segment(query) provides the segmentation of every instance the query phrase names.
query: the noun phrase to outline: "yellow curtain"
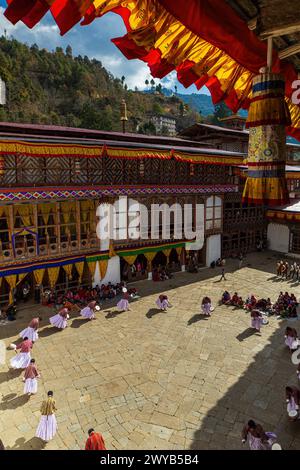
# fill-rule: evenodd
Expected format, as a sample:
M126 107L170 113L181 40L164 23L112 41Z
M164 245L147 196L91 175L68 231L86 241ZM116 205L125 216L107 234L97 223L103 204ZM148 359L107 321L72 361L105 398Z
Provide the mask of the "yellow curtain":
M17 280L17 275L8 275L10 276L6 276L5 278L8 283L10 288L9 297L9 304L13 303L13 290L16 286Z
M108 261L109 260L100 260L99 263L100 270L101 280L104 279L105 276L107 271Z
M137 255L129 255L127 256L122 256L127 262L129 265L133 265L137 257Z
M68 277L68 279L72 279L72 269L73 265L71 264L67 264L69 265L64 265L63 268L66 273Z
M87 230L89 224L90 216L91 205L92 201L86 200L88 201L80 201L80 206L81 222L83 222L84 231L85 230Z
M60 204L61 211L62 215L63 223L68 224L70 220L71 214L75 211L76 207L76 205L75 201L67 201L69 202L64 202Z
M7 217L8 213L8 207L6 206L1 206L0 209L0 217L4 217L3 216Z
M21 216L22 223L24 227L27 227L32 225L32 210L33 206L32 206L28 204L24 205L17 205L15 209L16 210L15 214L19 213L18 214Z
M79 276L79 283L81 283L84 269L84 262L79 262L75 264L75 266Z
M92 277L93 280L94 278L94 276L96 268L97 261L89 261L88 263L88 267Z
M144 254L144 255L146 258L148 262L152 262L155 257L157 253L158 252L147 252L145 253Z
M34 271L34 277L36 284L41 285L42 283L45 271L45 269L39 269Z
M60 268L61 267L51 267L53 268L48 268L47 270L49 278L50 287L53 288L54 288L56 283L58 279Z
M178 247L177 246L176 251L178 255L179 258L182 252L183 248L183 247Z
M18 274L18 278L17 285L26 277L28 273L20 273L22 274Z
M164 249L163 252L167 258L168 263L169 262L169 258L171 251L171 249Z
M90 232L95 235L96 229L96 223L97 221L96 212L98 205L98 201L91 201L91 205L89 215L90 228Z
M110 240L109 251L109 256L110 258L116 255L116 254L114 250L114 248L112 240Z
M48 225L49 218L51 211L55 212L55 203L49 203L45 204L39 204L38 207L39 215L41 215L43 219L44 225Z

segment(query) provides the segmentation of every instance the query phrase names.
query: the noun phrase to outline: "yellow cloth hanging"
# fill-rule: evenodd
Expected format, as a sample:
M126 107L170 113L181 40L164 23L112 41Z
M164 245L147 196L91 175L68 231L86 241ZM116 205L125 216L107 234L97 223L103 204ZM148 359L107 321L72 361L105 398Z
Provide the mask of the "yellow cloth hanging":
M44 277L45 269L39 269L34 271L34 278L37 285L42 285L43 277Z
M109 258L110 258L116 255L116 253L115 253L113 244L112 240L110 240L109 251Z
M92 277L93 280L94 278L95 273L97 262L98 261L88 261L88 267Z
M15 215L18 214L21 218L23 227L27 227L32 225L32 218L33 210L33 206L27 204L25 205L17 205L15 208Z
M4 217L3 216L7 217L8 213L8 206L0 206L0 217Z
M176 251L178 255L179 258L182 252L183 248L183 247L178 247L177 246Z
M84 269L84 262L77 262L79 263L75 263L75 266L79 276L79 283L81 283Z
M164 249L163 252L165 256L166 256L168 261L169 261L169 257L171 253L172 249Z
M66 273L68 277L68 279L72 279L72 271L73 265L71 264L66 264L68 265L64 265L63 268Z
M152 262L155 257L157 253L158 252L147 252L145 253L144 254L144 255L146 258L148 262Z
M9 304L12 304L13 302L13 290L16 286L17 280L17 275L10 275L5 277L6 280L9 285L10 289L9 296Z
M80 201L80 206L81 222L83 223L83 227L84 231L86 231L89 225L90 214L91 206L91 202L93 201Z
M54 288L56 283L58 279L60 268L61 267L51 267L53 268L48 268L47 270L49 278L50 287L53 288Z
M38 207L38 211L39 215L41 215L43 219L44 225L48 225L48 223L50 215L51 212L55 212L55 203L49 203L45 204L39 204Z
M60 204L61 211L62 215L63 222L64 224L68 224L70 220L71 216L71 214L75 211L76 207L76 205L75 201L67 201L69 202L64 202Z
M107 271L108 264L108 260L100 260L99 263L100 270L101 280L104 279L105 276Z
M129 265L133 265L137 257L137 255L132 255L124 256L125 255L121 256L126 260Z
M25 277L26 277L28 273L20 273L22 274L18 274L17 286Z

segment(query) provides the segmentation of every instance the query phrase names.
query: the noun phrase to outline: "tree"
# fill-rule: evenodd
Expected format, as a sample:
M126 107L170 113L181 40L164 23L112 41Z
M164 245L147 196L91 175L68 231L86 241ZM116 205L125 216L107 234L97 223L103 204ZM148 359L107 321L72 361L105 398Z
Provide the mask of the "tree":
M121 79L122 86L124 87L125 77L126 76L122 76Z
M220 124L220 119L231 115L231 112L225 103L223 101L216 105L215 106L214 116L213 123L217 125L223 124L221 122Z
M67 57L72 58L73 56L72 48L69 44L66 48L66 53Z
M155 87L155 82L153 78L152 78L150 82L151 86L151 90L154 91Z
M175 91L175 93L176 95L178 90L177 85L175 85L174 89Z
M156 91L162 94L162 86L160 82L156 87Z
M147 78L145 81L146 88L147 87L149 86L149 82Z

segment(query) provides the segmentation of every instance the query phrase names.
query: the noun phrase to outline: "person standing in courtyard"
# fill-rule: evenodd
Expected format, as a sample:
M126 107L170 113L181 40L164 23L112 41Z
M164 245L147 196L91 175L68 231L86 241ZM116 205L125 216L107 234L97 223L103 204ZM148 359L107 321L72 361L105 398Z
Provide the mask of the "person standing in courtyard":
M129 295L127 290L128 289L123 287L122 290L123 293L122 298L117 304L117 309L118 307L119 311L126 311L130 310L129 305Z
M261 425L254 422L253 420L249 420L245 426L242 431L242 444L248 442L250 450L271 450L272 444L277 438L276 434L269 432L266 433Z
M38 333L39 323L42 319L41 317L36 317L32 319L27 328L26 328L20 332L19 336L23 338L27 337L33 342L37 341L38 337Z
M100 433L96 433L92 427L88 432L89 437L88 438L86 442L85 449L86 450L106 450L105 443L103 437Z
M262 315L259 311L254 309L254 310L251 311L251 327L260 333L260 329L263 323Z
M222 266L221 275L220 281L224 280L222 279L226 280L225 273L225 268L226 267Z
M31 359L29 366L26 368L23 380L25 382L24 387L24 394L28 394L28 396L30 396L37 393L37 386L38 388L37 380L40 376L35 364L35 359Z
M243 261L243 255L244 254L240 253L239 258L239 269L241 269Z
M48 391L47 396L47 400L43 401L40 411L41 411L41 416L39 424L36 432L36 436L44 441L48 442L55 436L57 429L57 424L55 415L55 411L57 411L55 400L54 400L52 391Z
M33 345L32 341L27 338L29 337L25 337L23 341L17 346L16 345L15 353L17 353L17 350L20 349L20 353L17 354L10 362L11 367L15 369L26 369L30 363L31 357L31 350L33 346Z
M67 321L69 317L67 308L62 308L57 314L51 317L50 318L49 320L52 325L60 329L65 329L67 326Z
M289 347L290 351L291 352L295 351L298 347L298 337L296 329L289 327L287 327L285 331L285 344Z

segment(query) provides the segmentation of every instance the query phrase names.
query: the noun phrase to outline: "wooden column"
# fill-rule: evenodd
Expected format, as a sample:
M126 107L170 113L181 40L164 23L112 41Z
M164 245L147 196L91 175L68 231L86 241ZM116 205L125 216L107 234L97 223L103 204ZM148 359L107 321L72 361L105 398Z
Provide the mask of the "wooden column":
M56 225L57 243L58 251L60 254L61 250L60 231L60 206L59 202L56 202Z
M33 207L33 216L34 232L35 230L37 234L38 232L38 209L37 204L34 204ZM38 249L38 240L35 236L34 240L35 246L35 252L37 255Z
M81 239L81 222L80 205L80 201L76 201L76 237L77 239L78 249L80 249Z
M12 252L12 257L13 255L13 246L12 237L14 226L14 218L13 209L13 205L9 205L8 208L8 226L10 241L11 248Z

